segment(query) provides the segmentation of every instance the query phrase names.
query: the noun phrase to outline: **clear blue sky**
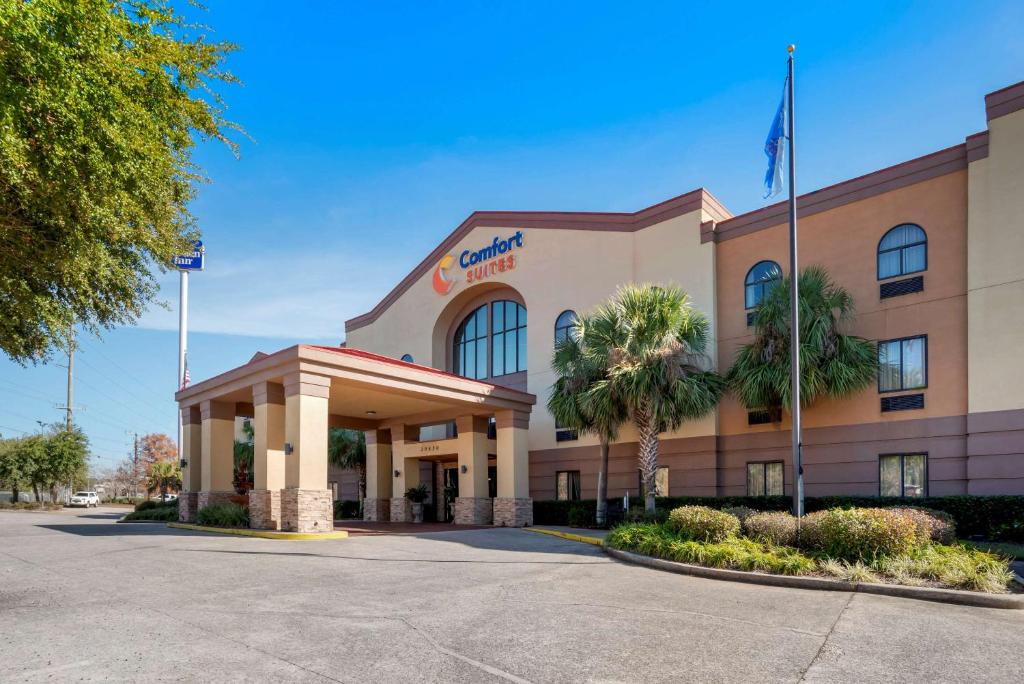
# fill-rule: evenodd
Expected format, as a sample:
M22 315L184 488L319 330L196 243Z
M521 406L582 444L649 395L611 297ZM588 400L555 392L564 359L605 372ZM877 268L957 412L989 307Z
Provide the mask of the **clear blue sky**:
M222 146L204 145L197 156L212 179L194 204L208 247L208 270L192 278L190 368L194 382L243 362L257 350L271 351L297 342L338 343L345 319L367 310L473 209L633 211L703 185L736 214L762 206L763 142L783 85L786 43L797 43L800 190L808 191L954 144L984 127L983 94L1024 79L1024 4L1017 2L748 3L745 7L708 3L420 3L243 3L212 0L203 20L242 48L229 62L245 86L225 90L231 116L250 132L237 161ZM130 449L129 431L175 433L176 317L177 275L162 277L168 309L155 308L134 328L111 331L100 340L84 339L77 360L76 404L100 466L112 465ZM54 365L25 368L0 360L0 433L35 430L37 420L58 421L64 397L64 369Z

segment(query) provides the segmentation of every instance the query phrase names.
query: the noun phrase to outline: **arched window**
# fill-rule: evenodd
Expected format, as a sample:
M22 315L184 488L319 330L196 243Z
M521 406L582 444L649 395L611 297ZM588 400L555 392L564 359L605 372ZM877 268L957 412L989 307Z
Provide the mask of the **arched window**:
M453 342L453 369L456 374L473 379L482 379L515 373L527 370L527 357L526 348L527 309L514 301L500 300L479 307L467 316L457 328Z
M749 270L745 279L745 309L752 309L758 306L764 298L774 282L782 278L782 271L778 264L773 261L765 260L757 263Z
M453 347L454 357L454 370L455 374L474 379L482 379L488 377L487 368L487 348L488 330L487 319L488 305L483 305L467 316L456 330Z
M492 331L492 376L500 376L526 370L527 314L526 308L515 302L506 300L491 303Z
M882 237L878 247L878 279L884 279L923 271L927 269L927 238L923 229L919 225L907 223L893 227Z
M564 341L571 335L575 338L578 318L575 312L571 310L565 310L556 319L554 330L554 343L557 345Z
M409 363L413 363L414 361L413 356L407 353L402 355L401 360L401 361Z

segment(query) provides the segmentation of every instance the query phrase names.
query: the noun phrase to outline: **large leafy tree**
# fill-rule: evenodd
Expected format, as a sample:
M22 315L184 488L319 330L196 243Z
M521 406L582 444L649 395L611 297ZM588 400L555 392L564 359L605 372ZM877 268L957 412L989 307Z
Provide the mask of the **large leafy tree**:
M620 426L628 420L625 403L613 395L600 402L590 400L592 390L598 382L608 380L608 367L599 364L600 358L588 353L584 347L584 336L580 333L581 329L590 329L589 320L585 317L578 321L572 333L556 346L552 363L552 367L557 376L547 403L548 408L560 426L596 436L599 440L601 465L597 491L596 520L599 527L607 524L607 503L608 469L610 443L616 439Z
M226 134L238 128L227 120L215 86L236 81L222 64L235 45L209 41L202 27L189 23L163 0L0 0L0 311L0 349L19 363L43 359L56 347L67 347L74 322L95 333L109 326L134 322L156 295L155 269L163 268L199 234L187 207L203 174L191 158L197 139L219 140L236 149Z
M148 469L153 464L160 462L176 462L178 458L176 445L168 435L161 433L150 433L139 438L139 456L144 468Z
M810 405L822 397L842 397L859 391L876 381L877 357L875 344L863 338L842 333L841 329L854 316L854 303L848 291L834 282L823 268L811 265L799 275L800 363L801 367L800 390L802 407ZM790 342L790 283L787 277L774 285L757 308L754 315L755 339L741 347L727 376L730 386L747 409L788 410L791 405Z
M613 298L585 318L580 328L583 350L589 362L603 369L604 377L595 381L587 393L586 402L595 414L613 415L620 403L638 432L640 468L646 493L646 511L654 513L660 431L677 429L686 421L704 416L714 410L725 387L724 379L712 370L706 351L709 327L706 317L692 306L687 295L679 287L645 284L622 286Z
M355 470L358 478L358 489L360 502L365 498L366 476L365 472L366 464L366 453L365 434L361 431L339 428L333 428L329 431L328 440L328 458L330 463L338 468Z

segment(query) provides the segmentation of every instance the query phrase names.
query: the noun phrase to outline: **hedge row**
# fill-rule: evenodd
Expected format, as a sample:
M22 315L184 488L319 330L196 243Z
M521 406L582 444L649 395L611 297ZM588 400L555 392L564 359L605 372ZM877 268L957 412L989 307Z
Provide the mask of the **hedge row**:
M956 520L957 534L962 538L978 534L990 539L1009 538L1024 525L1024 496L948 496L907 499L896 497L840 496L805 497L806 513L833 508L919 506L949 513ZM657 497L655 506L666 511L682 506L706 506L717 509L743 506L762 511L789 511L793 500L787 496L756 497L738 496L719 497ZM594 525L595 500L573 501L534 501L534 523L540 525L559 525L590 526ZM621 521L624 516L621 499L609 500L609 521L614 524ZM644 505L642 500L634 499L638 507Z

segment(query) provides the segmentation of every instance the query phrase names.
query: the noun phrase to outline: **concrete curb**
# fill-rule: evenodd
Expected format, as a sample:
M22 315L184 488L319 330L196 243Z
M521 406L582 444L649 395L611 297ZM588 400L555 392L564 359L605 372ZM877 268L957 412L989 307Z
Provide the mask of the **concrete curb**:
M259 530L243 528L225 528L204 526L186 523L172 523L166 523L167 527L212 533L280 540L306 541L348 538L349 534L347 531L336 531L321 533L302 533L267 530Z
M157 524L168 524L167 521L149 520L126 520L122 518L115 521L116 523L121 524L138 524L142 523Z
M522 528L524 531L547 535L567 540L590 544L596 546L603 547L603 540L600 538L581 535L543 528L528 527L530 528Z
M817 577L785 576L697 566L640 555L604 546L605 552L616 559L655 569L681 574L707 578L781 587L820 590L856 592L979 607L1024 610L1024 595L990 594L978 592L884 584L857 583Z

